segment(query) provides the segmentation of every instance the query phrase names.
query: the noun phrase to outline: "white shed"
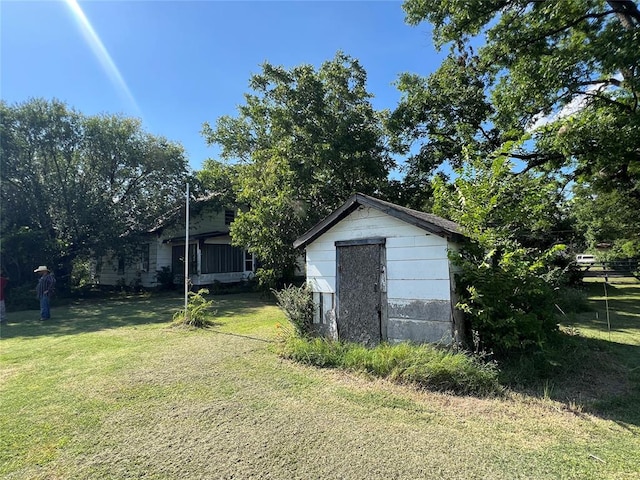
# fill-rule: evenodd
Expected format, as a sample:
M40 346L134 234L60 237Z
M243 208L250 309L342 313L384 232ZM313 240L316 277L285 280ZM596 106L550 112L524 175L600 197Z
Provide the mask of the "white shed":
M343 205L296 240L293 246L306 249L306 281L312 290L316 309L314 325L321 334L334 338L373 345L381 341L396 342L402 341L451 343L462 330L462 314L453 308L456 302L452 268L448 258L448 251L454 249L464 240L456 223L434 215L410 209L358 193L354 195Z

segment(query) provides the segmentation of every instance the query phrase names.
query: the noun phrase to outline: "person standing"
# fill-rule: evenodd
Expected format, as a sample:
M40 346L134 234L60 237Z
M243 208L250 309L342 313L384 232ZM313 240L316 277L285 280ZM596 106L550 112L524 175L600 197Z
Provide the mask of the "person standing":
M4 291L6 286L8 282L8 278L4 276L4 271L0 268L0 323L3 324L7 323L6 311L5 302L5 295Z
M55 285L55 278L46 266L40 266L33 272L41 275L36 289L37 297L40 301L40 320L46 320L50 319L50 299L53 293Z

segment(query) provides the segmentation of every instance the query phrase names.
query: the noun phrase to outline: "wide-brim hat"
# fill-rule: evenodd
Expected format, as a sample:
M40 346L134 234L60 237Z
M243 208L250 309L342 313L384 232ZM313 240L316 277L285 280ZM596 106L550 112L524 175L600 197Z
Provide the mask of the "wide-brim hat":
M36 270L35 268L34 273L45 272L49 272L49 270L46 266L40 265Z

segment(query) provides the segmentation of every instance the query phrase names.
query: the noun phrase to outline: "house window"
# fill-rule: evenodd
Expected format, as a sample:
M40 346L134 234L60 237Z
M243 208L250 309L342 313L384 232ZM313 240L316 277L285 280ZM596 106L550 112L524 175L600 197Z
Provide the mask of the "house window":
M143 272L148 272L149 270L150 254L150 245L148 244L141 245L140 269Z
M235 217L235 211L233 210L226 209L225 212L225 225L229 225L234 221Z
M177 245L172 247L172 271L177 275L183 275L185 269L184 267L185 245ZM192 274L197 272L197 253L195 244L189 244L189 273Z
M244 251L240 248L229 245L217 244L205 244L202 250L202 266L201 264L202 273L219 273L242 272L244 264Z
M253 255L251 252L247 251L245 253L245 266L244 270L254 272Z
M125 259L124 255L120 255L118 258L117 274L122 275L125 273Z

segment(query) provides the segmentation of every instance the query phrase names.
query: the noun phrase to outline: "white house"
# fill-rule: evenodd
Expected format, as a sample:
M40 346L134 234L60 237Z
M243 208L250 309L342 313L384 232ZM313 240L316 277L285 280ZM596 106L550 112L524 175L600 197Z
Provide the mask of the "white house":
M192 284L196 286L212 284L216 282L227 283L235 283L252 277L256 266L252 254L241 248L232 246L228 228L235 217L236 210L220 208L215 202L201 200L192 203L190 218L189 241L189 276ZM184 211L177 211L147 234L148 240L141 243L135 253L131 254L131 258L109 256L98 260L95 270L95 282L102 285L138 285L148 288L158 287L158 271L169 268L177 283L181 283L184 276L185 238L185 220Z
M296 240L293 246L306 249L306 283L311 287L316 308L314 326L323 334L334 338L374 345L381 341L398 342L402 341L451 343L462 330L462 314L453 308L456 302L452 268L447 254L464 240L457 224L434 215L413 210L361 194L355 194L343 205Z

